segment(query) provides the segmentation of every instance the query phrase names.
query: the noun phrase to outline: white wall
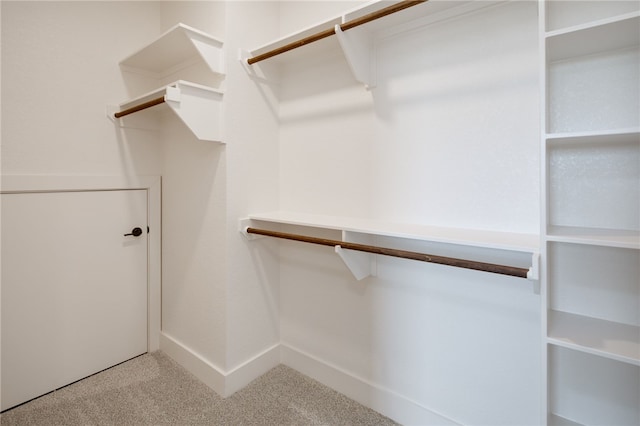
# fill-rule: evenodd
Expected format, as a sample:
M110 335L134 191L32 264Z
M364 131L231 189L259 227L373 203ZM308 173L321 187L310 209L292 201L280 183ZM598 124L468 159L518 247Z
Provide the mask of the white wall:
M373 214L378 217L409 222L537 234L539 229L539 182L538 113L536 3L532 1L494 7L463 19L447 21L382 42L379 51L378 66L379 86L372 93L378 119L373 144Z
M159 31L160 15L155 2L20 2L2 1L2 174L65 174L98 175L160 174L160 154L155 137L147 132L140 132L128 139L123 137L106 115L106 105L121 103L128 95L117 63L130 53L133 46L142 44Z
M226 35L227 69L227 94L225 100L227 151L227 246L228 260L226 305L228 314L227 345L228 368L234 369L268 349L279 359L279 352L273 348L279 343L279 286L278 263L274 244L257 245L249 244L238 232L238 219L259 211L270 211L277 209L279 165L278 152L278 118L274 111L276 101L273 90L252 78L238 59L238 50L260 45L276 37L278 28L277 2L228 2L227 7L227 31Z
M339 51L328 49L300 60L285 62L282 67L280 101L280 208L286 210L331 215L354 216L428 225L519 232L537 234L539 229L539 147L537 60L537 6L535 2L511 2L456 19L410 30L380 41L377 51L377 87L369 92L356 83ZM285 361L406 423L422 423L432 412L462 424L540 424L541 383L539 297L525 280L382 257L377 258L377 276L357 283L331 250L292 242L281 242L281 336L287 355ZM437 254L445 251L464 258L459 248L381 238L380 243ZM389 405L398 398L416 409L414 415ZM283 4L282 17L299 10L301 5ZM313 229L290 229L309 234Z

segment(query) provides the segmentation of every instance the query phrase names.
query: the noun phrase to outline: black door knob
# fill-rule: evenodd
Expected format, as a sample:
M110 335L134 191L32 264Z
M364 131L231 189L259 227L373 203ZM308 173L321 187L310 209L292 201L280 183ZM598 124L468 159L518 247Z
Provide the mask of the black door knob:
M135 237L140 237L138 236L142 235L142 229L138 227L136 227L132 229L131 233L125 234L124 235L124 236L128 236L132 235Z

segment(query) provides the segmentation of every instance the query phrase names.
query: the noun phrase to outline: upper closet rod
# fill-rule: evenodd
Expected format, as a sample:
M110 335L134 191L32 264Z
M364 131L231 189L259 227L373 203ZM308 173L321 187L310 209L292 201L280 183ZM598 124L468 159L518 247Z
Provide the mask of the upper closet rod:
M447 257L437 256L415 252L342 241L300 235L260 229L249 227L245 231L248 233L310 243L328 246L339 246L344 249L360 251L376 254L421 261L469 269L506 275L522 278L527 278L529 269L487 263Z
M127 115L158 105L165 102L165 98L166 97L162 96L133 107L124 110L116 113L114 115L115 118L120 118Z
M342 31L345 31L402 10L425 2L428 0L404 0L399 3L387 7L359 18L344 23L339 26ZM331 28L306 37L283 46L253 57L247 59L247 63L250 65L313 42L317 41L335 34L335 28Z

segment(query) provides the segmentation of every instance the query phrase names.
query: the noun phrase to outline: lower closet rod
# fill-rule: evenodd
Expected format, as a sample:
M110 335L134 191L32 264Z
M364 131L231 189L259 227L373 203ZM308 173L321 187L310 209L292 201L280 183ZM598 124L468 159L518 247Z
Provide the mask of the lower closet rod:
M115 118L119 118L139 111L158 105L165 102L165 98L166 97L162 96L130 108L124 110L116 113L114 115Z
M250 234L254 234L309 243L334 247L339 246L344 249L360 251L370 253L414 260L445 265L506 275L522 278L527 278L528 268L522 268L467 260L433 255L403 250L368 245L356 243L334 240L280 232L260 229L249 227L245 231Z

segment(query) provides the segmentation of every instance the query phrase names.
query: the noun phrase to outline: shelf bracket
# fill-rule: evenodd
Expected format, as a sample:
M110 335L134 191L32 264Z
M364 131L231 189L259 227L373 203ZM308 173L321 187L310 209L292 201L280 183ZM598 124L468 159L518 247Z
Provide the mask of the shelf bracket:
M193 133L197 138L201 140L221 142L223 140L220 120L214 119L221 116L221 94L200 89L179 82L174 86L167 87L165 97L166 103L180 119Z
M239 49L238 52L238 56L237 58L242 65L245 70L248 74L254 74L253 69L250 64L249 66L248 60L251 56L250 52L247 52L249 51L243 49Z
M344 249L339 245L336 245L335 251L353 275L355 279L359 281L367 277L377 275L377 271L376 258L374 254L366 253L352 250ZM365 244L369 245L373 244L373 236L371 235L342 231L342 241L347 242Z
M532 265L529 269L528 273L527 274L527 278L528 280L537 281L540 279L540 254L538 253L533 253L532 256Z
M250 241L258 239L265 238L265 236L253 234L249 234L246 230L254 224L250 218L241 218L238 223L239 227L238 228L239 231L246 240Z
M541 290L540 271L540 253L532 253L532 258L531 265L532 265L527 273L527 280L531 281L533 285L533 294L541 294L542 288Z
M364 29L353 29L345 33L338 24L334 26L335 33L341 47L344 55L356 80L364 85L368 91L375 87L375 80L372 71L373 48L371 40L371 35Z

